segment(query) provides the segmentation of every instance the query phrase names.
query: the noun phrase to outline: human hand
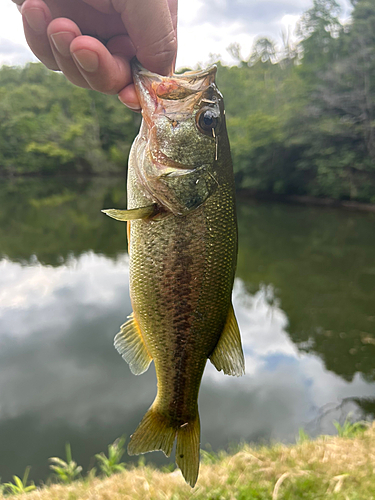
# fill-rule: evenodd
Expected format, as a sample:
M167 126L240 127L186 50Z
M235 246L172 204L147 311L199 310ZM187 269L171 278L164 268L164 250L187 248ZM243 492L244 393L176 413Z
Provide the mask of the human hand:
M108 94L118 94L121 101L131 109L139 110L140 106L132 80L130 61L135 55L142 65L149 70L164 75L172 72L176 55L177 45L176 31L177 27L177 0L12 0L21 9L26 40L34 54L44 65L53 70L61 70L68 79L77 86L93 89Z

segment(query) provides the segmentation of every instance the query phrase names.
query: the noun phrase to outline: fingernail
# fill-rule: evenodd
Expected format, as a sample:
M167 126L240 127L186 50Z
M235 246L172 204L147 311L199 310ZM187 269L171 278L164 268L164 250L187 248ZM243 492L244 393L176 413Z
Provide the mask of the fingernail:
M47 28L47 23L45 15L43 9L37 8L30 8L24 11L23 12L23 16L24 15L28 24L35 32L40 33L44 32Z
M140 106L139 105L134 103L134 104L129 103L124 101L119 95L118 97L121 103L128 107L130 109L136 112L140 112L141 110Z
M85 71L91 73L97 71L99 67L99 60L98 55L94 52L86 49L82 49L77 51L72 54L74 58L81 68Z
M56 32L58 33L51 34L50 37L56 49L59 53L65 57L69 57L71 56L70 51L70 45L73 40L74 40L75 36L72 32Z

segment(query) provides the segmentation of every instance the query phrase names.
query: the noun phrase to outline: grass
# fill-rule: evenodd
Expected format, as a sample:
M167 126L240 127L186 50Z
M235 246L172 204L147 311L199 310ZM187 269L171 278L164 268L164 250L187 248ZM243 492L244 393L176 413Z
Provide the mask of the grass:
M315 440L308 439L301 432L297 444L289 446L278 444L268 447L252 447L245 445L235 455L204 453L198 483L193 490L187 486L178 470L171 472L157 470L141 463L137 466L104 478L97 478L92 475L69 484L57 484L41 488L26 494L19 494L16 500L183 500L187 499L206 500L314 500L321 499L344 500L375 500L375 425L352 428L353 433L345 423L340 429L346 427L342 437L323 436Z

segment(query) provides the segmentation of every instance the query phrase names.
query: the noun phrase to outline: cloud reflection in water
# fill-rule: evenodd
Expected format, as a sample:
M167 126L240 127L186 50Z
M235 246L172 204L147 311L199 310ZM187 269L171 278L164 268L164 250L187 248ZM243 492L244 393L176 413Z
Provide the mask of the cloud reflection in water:
M107 444L122 434L130 435L155 396L156 382L153 368L140 377L134 377L113 347L113 337L131 310L128 287L128 257L124 255L115 260L89 252L58 267L44 266L36 262L26 266L3 259L0 264L0 476L6 481L11 474L21 474L27 464L33 464L34 477L39 478L47 474L47 457L62 454L64 442L71 441L76 460L87 466L92 455L104 449ZM374 386L357 375L351 383L326 370L321 360L315 355L301 353L287 334L288 320L276 298L272 285L264 285L254 296L248 293L243 282L237 279L234 292L234 305L241 329L246 359L246 375L239 379L225 376L208 363L200 395L200 409L202 428L202 444L210 443L215 450L242 440L293 440L299 428L316 417L318 409L328 403L350 396L374 396ZM326 425L319 432L333 431ZM22 443L15 445L22 436Z

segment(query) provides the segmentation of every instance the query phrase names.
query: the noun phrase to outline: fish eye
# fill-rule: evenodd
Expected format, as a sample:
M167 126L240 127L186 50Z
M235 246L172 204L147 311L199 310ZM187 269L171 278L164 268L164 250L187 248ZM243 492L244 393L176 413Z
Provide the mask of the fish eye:
M216 129L219 123L219 120L217 114L214 109L210 108L204 108L198 112L196 116L196 122L199 130L205 134L212 136L212 130Z

